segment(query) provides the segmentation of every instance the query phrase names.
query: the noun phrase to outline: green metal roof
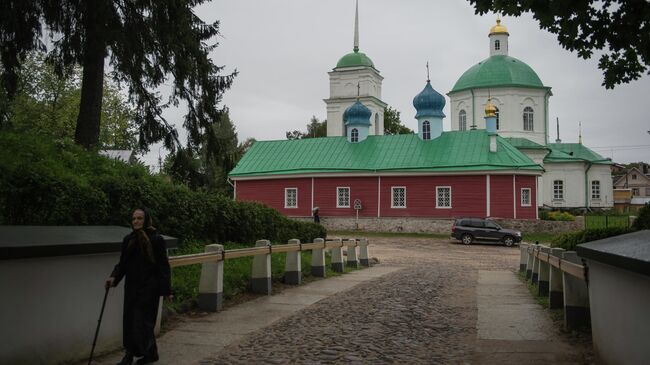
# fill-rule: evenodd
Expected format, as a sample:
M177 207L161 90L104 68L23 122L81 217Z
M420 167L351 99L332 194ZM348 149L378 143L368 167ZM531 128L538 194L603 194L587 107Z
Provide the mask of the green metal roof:
M541 167L502 138L497 136L497 153L489 153L489 135L484 130L445 132L435 140L423 141L416 134L399 135L370 136L360 143L348 143L345 137L327 137L296 140L260 141L255 143L230 173L231 177L257 176L291 174L351 172L385 172L389 171L412 172L459 172L489 170L502 170L521 169L531 171L542 171Z
M374 64L370 58L365 54L357 51L351 52L342 57L337 63L336 68L352 67L363 66L373 67L374 69Z
M545 87L538 76L532 68L525 63L513 57L502 55L494 55L482 61L468 69L458 80L450 92L451 93L474 88L482 88L512 86L520 87L550 89L550 87Z
M544 162L546 163L551 162L578 162L585 161L597 164L612 164L611 160L603 157L580 143L551 143L547 145L552 151L545 157Z
M512 137L503 138L513 146L520 149L544 149L544 150L548 149L548 147L541 145L526 138Z

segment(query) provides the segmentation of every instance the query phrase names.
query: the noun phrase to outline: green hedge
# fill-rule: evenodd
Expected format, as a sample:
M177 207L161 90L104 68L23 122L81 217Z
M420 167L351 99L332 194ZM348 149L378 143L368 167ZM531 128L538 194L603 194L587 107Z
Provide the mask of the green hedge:
M229 197L201 191L193 191L185 186L173 184L158 176L152 176L144 166L135 166L105 158L94 153L85 151L69 141L45 141L38 137L2 131L0 135L0 225L129 225L131 210L135 207L144 206L150 209L154 219L154 224L162 233L185 239L191 238L212 241L224 242L228 241L250 244L259 239L268 239L274 242L285 242L293 237L309 243L316 237L324 237L327 231L321 226L313 223L293 221L283 216L275 210L257 203L232 201Z
M589 242L632 232L632 229L625 227L611 227L609 228L589 229L576 232L563 234L557 237L551 242L551 246L554 247L564 248L566 250L574 251L577 245L582 243Z
M634 226L635 229L639 230L646 229L650 229L650 204L645 204L638 212L638 214L633 226Z

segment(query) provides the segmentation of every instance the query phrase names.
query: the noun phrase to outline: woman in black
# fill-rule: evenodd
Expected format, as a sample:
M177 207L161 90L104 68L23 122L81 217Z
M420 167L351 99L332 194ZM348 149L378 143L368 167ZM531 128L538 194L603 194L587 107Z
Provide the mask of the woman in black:
M124 357L118 365L131 365L135 357L142 357L135 363L140 364L148 364L158 360L158 353L154 333L160 295L171 299L171 279L170 268L166 252L165 242L152 225L151 217L145 209L136 209L132 216L132 232L124 238L119 262L115 267L105 284L107 288L116 286L125 277L123 320L123 345L126 352Z

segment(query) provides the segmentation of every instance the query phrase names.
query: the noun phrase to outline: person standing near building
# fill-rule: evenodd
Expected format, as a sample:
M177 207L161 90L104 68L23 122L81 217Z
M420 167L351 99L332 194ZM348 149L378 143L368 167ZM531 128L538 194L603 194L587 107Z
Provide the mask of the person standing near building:
M145 208L138 208L132 212L132 232L123 239L120 260L105 283L105 288L116 287L125 276L123 319L123 345L125 349L125 355L118 365L131 365L135 357L140 357L135 364L149 364L157 361L159 357L154 332L160 296L171 299L171 273L164 240L152 225L152 218Z
M316 207L314 208L313 209L313 217L314 223L320 224L319 209L320 208Z

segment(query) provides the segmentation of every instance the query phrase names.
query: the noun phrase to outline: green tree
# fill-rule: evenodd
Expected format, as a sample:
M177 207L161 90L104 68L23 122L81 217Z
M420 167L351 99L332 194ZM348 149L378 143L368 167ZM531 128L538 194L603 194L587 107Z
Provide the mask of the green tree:
M650 75L650 2L641 0L603 0L560 1L502 0L468 0L475 8L476 14L484 14L490 11L519 17L522 13L530 12L539 23L541 28L557 35L558 43L567 50L576 51L579 57L586 59L591 58L595 51L601 51L598 68L604 71L603 85L609 90L617 85L639 79L647 71Z
M307 124L307 131L305 132L300 131L296 130L286 132L286 138L289 140L309 138L327 137L327 120L320 122L318 118L314 116L311 117L309 124Z
M206 23L195 14L193 8L202 4L207 0L159 0L155 1L123 0L69 1L62 2L43 0L5 0L0 3L0 57L2 65L2 87L10 100L14 97L18 88L18 74L29 52L34 50L47 51L43 38L51 39L52 49L48 51L48 58L60 75L75 65L82 66L80 105L76 120L75 141L86 148L97 145L99 141L102 112L105 60L112 71L111 76L120 85L124 85L138 112L133 116L139 128L139 144L144 149L152 143L162 140L168 149L180 146L176 129L161 116L166 105L177 105L182 102L188 108L182 124L188 130L188 148L196 148L202 141L203 132L220 119L222 110L217 107L224 91L230 87L236 72L229 75L220 75L224 66L216 66L208 56L217 43L208 43L219 34L219 22ZM170 95L165 101L156 90L164 83L171 86ZM208 137L206 142L211 145L218 142L216 138ZM207 148L212 151L218 148Z
M405 134L413 134L414 131L403 125L400 119L400 112L394 109L389 106L384 111L384 134L388 135Z
M80 86L81 70L77 67L73 67L60 77L54 71L53 67L46 62L43 54L37 52L28 55L18 75L18 87L13 99L0 102L4 119L3 125L19 131L51 136L56 139L67 138L74 139L76 120L79 108L81 91ZM104 83L104 102L102 106L102 121L99 144L101 148L137 149L137 132L133 118L134 111L114 84L107 78Z

